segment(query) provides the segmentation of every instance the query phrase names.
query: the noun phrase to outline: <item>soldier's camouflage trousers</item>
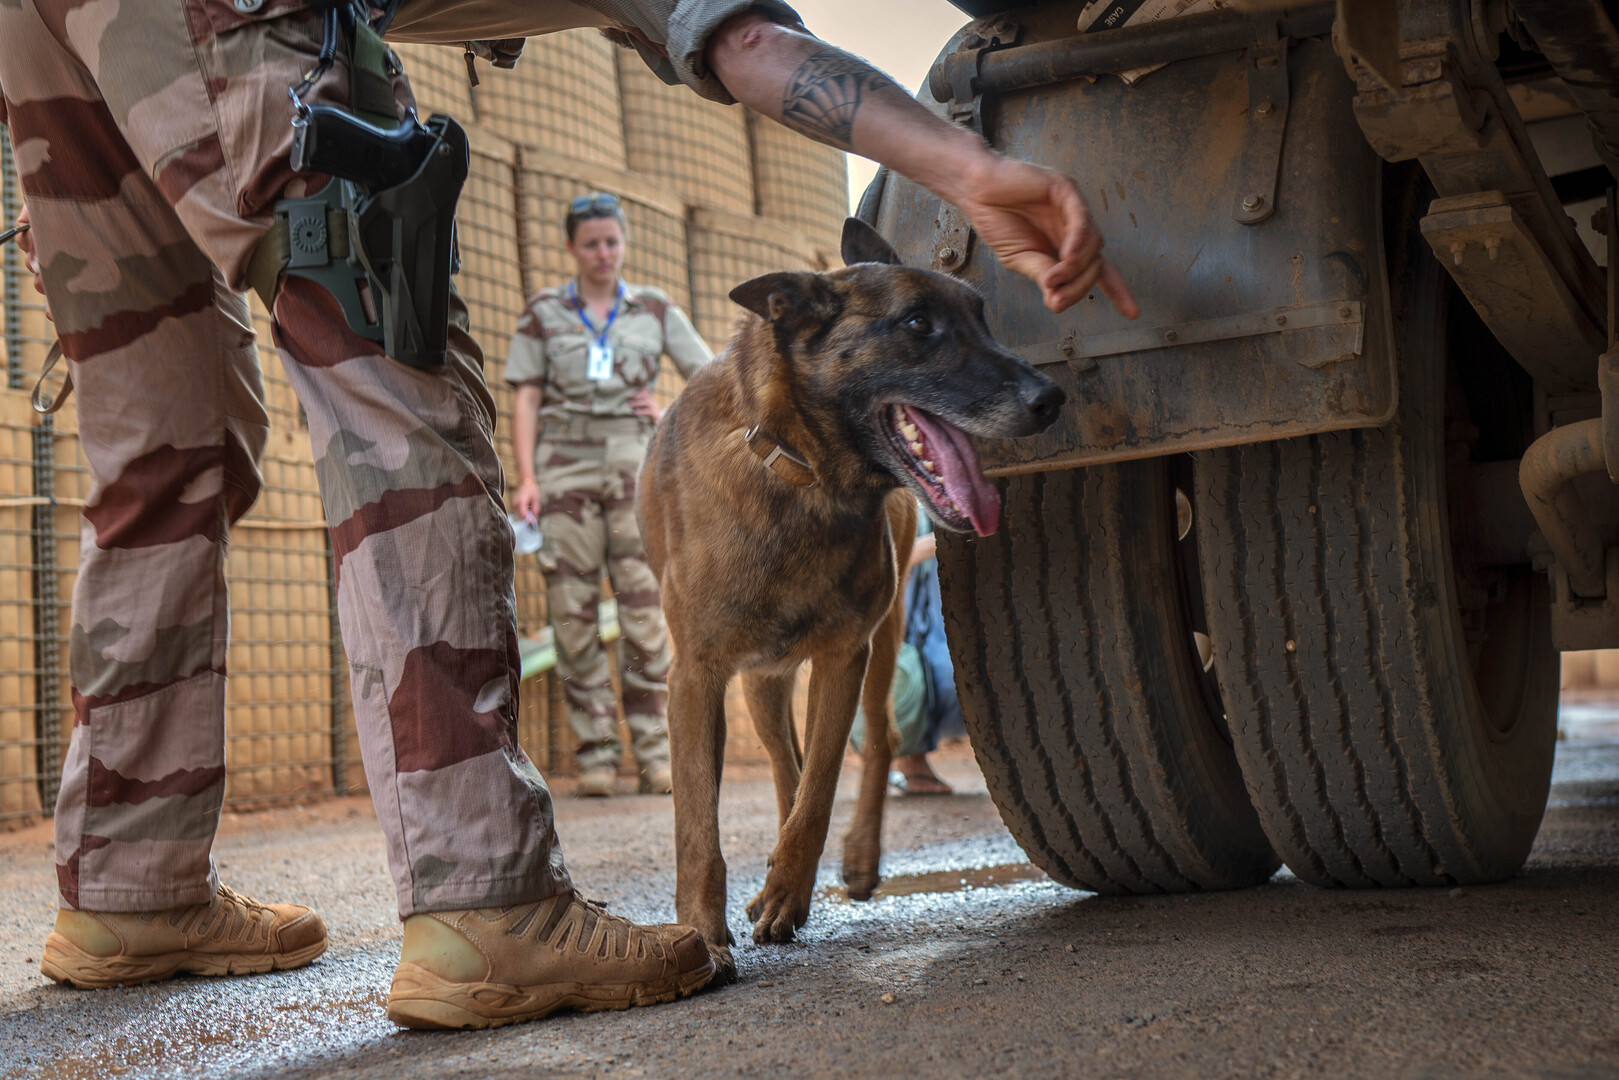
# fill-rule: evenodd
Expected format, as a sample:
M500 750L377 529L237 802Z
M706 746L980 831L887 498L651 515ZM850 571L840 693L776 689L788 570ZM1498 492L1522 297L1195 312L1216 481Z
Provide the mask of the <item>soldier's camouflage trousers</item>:
M239 296L246 262L278 198L303 194L304 180L289 170L289 87L316 61L320 18L274 0L250 18L220 0L129 0L88 7L72 0L0 1L0 79L49 302L77 390L78 424L93 483L85 513L70 641L75 721L56 810L57 861L62 904L94 910L148 910L207 901L217 886L210 854L225 785L223 716L228 613L223 565L230 527L256 499L267 421L248 311ZM516 743L517 660L511 548L480 351L462 329L452 331L450 363L432 374L403 367L348 331L336 303L316 285L289 279L274 305L275 344L307 415L338 580L338 604L365 769L385 838L401 913L535 901L568 887L546 785ZM330 102L347 93L342 63L310 95Z
M541 497L540 529L544 538L540 557L546 573L549 616L557 646L557 673L562 680L570 723L578 740L578 758L582 770L616 764L619 752L608 658L600 640L597 609L604 561L617 603L625 655L623 674L623 706L635 756L642 766L669 760L665 714L669 650L656 579L647 563L634 509L636 476L650 435L650 425L636 418L581 418L570 421L548 420L535 456Z

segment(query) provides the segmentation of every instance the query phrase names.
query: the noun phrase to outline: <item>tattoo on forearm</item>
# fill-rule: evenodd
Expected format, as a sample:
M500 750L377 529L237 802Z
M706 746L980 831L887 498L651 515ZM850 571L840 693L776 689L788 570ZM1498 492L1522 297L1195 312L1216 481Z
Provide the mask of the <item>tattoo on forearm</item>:
M811 55L788 80L783 100L783 122L797 131L843 150L852 149L851 137L855 117L866 95L895 86L893 82L869 64L837 49L825 48Z

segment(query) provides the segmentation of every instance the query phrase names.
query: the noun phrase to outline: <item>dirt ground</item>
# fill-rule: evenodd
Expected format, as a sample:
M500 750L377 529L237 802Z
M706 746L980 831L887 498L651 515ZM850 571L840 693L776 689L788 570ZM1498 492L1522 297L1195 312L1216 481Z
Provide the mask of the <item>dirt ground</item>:
M565 1016L485 1033L405 1033L392 1028L382 1011L400 934L371 807L357 799L227 818L217 850L225 880L254 896L315 903L333 932L330 952L306 971L230 980L188 979L123 991L79 992L51 986L37 972L38 951L54 912L54 877L46 827L0 837L0 1077L28 1077L649 1077L745 1075L1271 1077L1619 1077L1619 708L1567 705L1551 804L1529 866L1511 883L1461 890L1330 892L1303 885L1284 871L1265 887L1230 893L1114 900L1066 890L1035 872L1004 830L965 749L942 752L939 770L959 788L954 798L893 800L886 829L885 890L867 905L840 899L834 866L824 867L821 900L798 944L738 948L741 983L672 1005L608 1014ZM577 883L618 910L646 920L672 918L672 827L667 799L631 796L589 804L561 798L559 827ZM732 927L746 940L742 904L760 884L773 829L773 802L763 769L730 771L721 816L731 869ZM846 825L852 773L846 774L834 832Z

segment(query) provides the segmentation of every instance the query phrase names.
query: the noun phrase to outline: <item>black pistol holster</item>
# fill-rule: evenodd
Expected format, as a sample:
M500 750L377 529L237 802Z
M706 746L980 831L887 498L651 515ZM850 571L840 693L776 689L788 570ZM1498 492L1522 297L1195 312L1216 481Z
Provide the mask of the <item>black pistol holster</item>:
M435 114L423 125L412 110L402 122L396 120L390 81L399 64L375 32L352 8L342 5L326 9L326 37L319 65L289 92L294 102L292 169L332 176L320 195L279 201L274 207L275 223L254 252L248 271L249 281L269 308L282 275L307 278L322 286L339 302L350 329L407 365L424 369L444 364L448 337L450 278L459 268L455 229L455 208L470 167L469 144L464 131L449 115ZM333 63L339 34L349 41L352 110L325 104L306 105L301 96Z

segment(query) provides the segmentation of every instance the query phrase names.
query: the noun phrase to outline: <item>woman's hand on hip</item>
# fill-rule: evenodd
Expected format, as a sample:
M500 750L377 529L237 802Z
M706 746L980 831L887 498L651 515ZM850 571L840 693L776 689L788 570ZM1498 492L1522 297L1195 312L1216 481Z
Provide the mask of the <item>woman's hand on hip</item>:
M650 419L654 425L661 420L661 413L654 402L648 389L644 387L635 391L628 399L627 403L636 415Z

